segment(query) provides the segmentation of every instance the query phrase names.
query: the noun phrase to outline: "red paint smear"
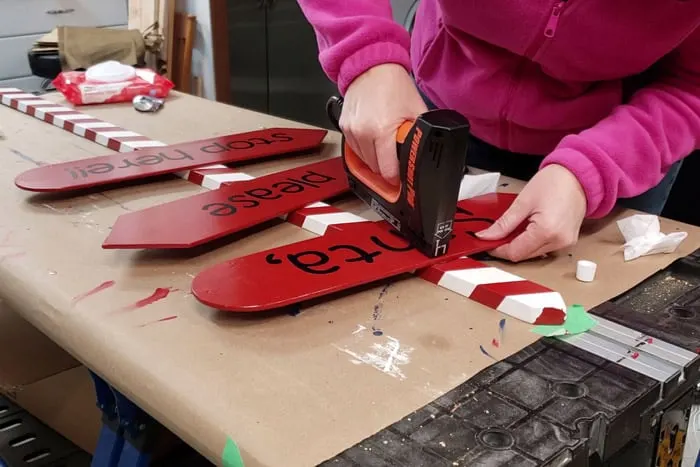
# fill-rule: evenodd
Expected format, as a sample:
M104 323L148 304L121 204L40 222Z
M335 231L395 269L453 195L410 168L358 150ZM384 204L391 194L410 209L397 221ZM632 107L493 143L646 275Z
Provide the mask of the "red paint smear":
M3 239L1 244L4 246L10 246L6 244L8 244L13 233L13 231L8 231Z
M564 323L565 319L565 314L563 310L551 307L545 307L540 315L533 324L542 325L559 325Z
M634 352L631 356L632 359L637 359L639 357L639 353L638 352Z
M14 253L2 256L0 259L0 263L4 262L7 259L15 258L25 256L26 254L26 252L16 252L18 253Z
M499 342L495 337L492 341L492 345L495 347L499 347Z
M154 292L150 296L140 300L133 304L125 307L125 311L126 310L132 311L152 304L167 297L172 290L173 289L167 288L156 288Z
M170 316L162 318L156 321L157 322L163 322L172 320L177 318L177 316L175 315L171 316Z
M154 321L143 324L142 324L138 327L144 327L149 325L154 324L161 322L169 321L177 318L176 314L171 316L168 316Z
M73 298L73 302L74 304L82 300L95 294L105 290L115 285L115 281L111 280L103 283L94 288L89 291L79 295Z

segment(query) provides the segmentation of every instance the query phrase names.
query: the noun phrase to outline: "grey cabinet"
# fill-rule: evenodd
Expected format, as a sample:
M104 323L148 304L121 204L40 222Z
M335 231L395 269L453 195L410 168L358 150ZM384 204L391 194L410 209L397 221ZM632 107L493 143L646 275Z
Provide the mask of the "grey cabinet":
M295 0L237 0L228 2L229 61L232 104L238 106L281 117L329 128L329 124L325 111L325 104L328 98L337 92L336 86L327 78L318 62L318 52L314 32Z
M32 76L27 55L34 42L57 26L127 27L128 17L128 0L0 0L0 87L15 87L31 91L40 89L43 78Z
M227 2L228 26L228 41L230 76L231 103L237 106L267 113L268 109L267 58L267 9L264 5L262 0L236 0Z
M238 106L327 128L332 128L325 112L325 103L330 96L337 93L337 87L327 78L318 62L318 51L314 31L303 14L296 0L236 0L228 2L228 26L231 103ZM399 23L405 24L405 20L416 0L392 0L393 15Z

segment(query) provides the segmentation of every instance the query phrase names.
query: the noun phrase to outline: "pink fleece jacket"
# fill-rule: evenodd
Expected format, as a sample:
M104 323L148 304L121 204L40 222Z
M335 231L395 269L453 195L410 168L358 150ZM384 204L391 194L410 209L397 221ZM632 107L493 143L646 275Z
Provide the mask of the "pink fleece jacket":
M658 184L671 165L700 146L700 0L421 0L412 39L402 25L393 21L389 0L298 0L305 15L316 31L322 68L343 95L352 81L371 66L397 62L413 73L419 86L436 105L457 110L470 119L473 135L498 147L517 152L546 155L543 165L560 164L572 171L584 187L588 203L587 217L601 217L610 212L618 198L635 196ZM649 70L655 70L654 78L630 97L622 95L624 79Z

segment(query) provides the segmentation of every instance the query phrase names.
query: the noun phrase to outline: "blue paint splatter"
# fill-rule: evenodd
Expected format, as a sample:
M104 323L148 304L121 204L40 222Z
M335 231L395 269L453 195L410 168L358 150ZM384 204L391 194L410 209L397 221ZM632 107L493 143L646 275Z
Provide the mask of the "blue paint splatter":
M380 291L377 303L374 305L373 309L372 318L374 322L381 320L383 316L383 307L382 298L386 295L391 284L387 284ZM372 326L373 336L383 336L383 331L375 326Z
M503 341L503 336L506 323L506 319L504 318L500 320L499 325L499 342L502 343Z
M498 360L497 359L487 352L483 345L480 345L479 347L482 353L486 356L494 360Z

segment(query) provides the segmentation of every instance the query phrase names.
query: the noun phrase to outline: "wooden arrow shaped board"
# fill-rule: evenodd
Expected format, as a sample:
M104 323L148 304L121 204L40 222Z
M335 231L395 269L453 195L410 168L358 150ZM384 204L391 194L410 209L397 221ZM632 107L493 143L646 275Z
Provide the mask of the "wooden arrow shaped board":
M129 154L114 154L38 167L22 173L15 180L16 186L25 190L37 192L63 192L168 174L214 164L224 164L249 161L297 153L318 148L328 131L319 129L271 128L266 129L156 148L144 148Z
M447 254L437 258L429 258L411 246L384 221L351 223L335 226L323 236L238 258L208 268L196 276L192 284L192 292L197 299L208 306L227 311L246 312L262 311L290 305L391 277L494 248L510 240L496 241L484 241L474 237L473 232L486 228L505 212L514 199L514 195L498 193L483 196L459 202L460 211L455 218L455 235L450 243Z
M297 210L317 201L334 197L349 191L348 183L341 160L338 157L245 181L240 181L222 188L120 216L103 244L104 249L126 248L190 248L242 230Z

